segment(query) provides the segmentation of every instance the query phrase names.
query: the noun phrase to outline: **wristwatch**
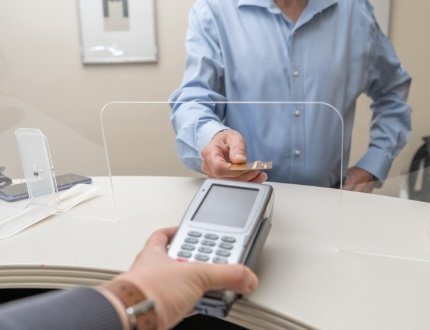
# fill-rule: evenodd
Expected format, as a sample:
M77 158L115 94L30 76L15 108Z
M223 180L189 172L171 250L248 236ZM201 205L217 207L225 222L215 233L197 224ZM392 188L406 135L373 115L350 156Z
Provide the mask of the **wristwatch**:
M132 330L157 330L157 325L155 311L155 304L152 300L147 300L146 296L134 285L128 281L120 280L107 283L103 286L119 298L125 307L125 311L129 319L130 325Z

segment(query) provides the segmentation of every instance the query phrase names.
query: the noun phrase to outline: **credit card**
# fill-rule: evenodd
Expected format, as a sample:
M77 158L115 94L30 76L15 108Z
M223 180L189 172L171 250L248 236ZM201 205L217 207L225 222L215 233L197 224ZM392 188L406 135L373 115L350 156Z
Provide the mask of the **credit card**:
M272 161L256 161L247 163L239 164L232 164L229 170L237 171L256 170L268 170L272 168Z

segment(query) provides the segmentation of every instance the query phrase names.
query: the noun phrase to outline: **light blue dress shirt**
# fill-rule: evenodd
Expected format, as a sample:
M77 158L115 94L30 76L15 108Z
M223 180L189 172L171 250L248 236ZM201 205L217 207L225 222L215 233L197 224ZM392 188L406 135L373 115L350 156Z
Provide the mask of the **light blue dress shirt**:
M357 97L364 92L372 99L371 109L373 113L370 129L370 143L367 151L356 165L370 172L382 181L386 178L393 159L405 144L410 132L410 109L406 102L411 80L400 63L388 39L381 31L374 17L371 5L365 0L311 0L295 24L282 13L273 0L197 0L190 13L186 44L187 54L186 67L182 84L171 96L172 123L177 135L177 148L182 161L189 167L199 171L201 164L200 151L218 131L229 128L239 131L246 140L248 161L258 160L273 161L273 169L268 172L269 180L321 186L334 186L340 179L342 128L340 117L326 103L337 109L341 115L344 123L343 149L345 174L348 165L351 137ZM307 102L294 104L284 104L275 102ZM255 102L259 103L223 103L228 102Z

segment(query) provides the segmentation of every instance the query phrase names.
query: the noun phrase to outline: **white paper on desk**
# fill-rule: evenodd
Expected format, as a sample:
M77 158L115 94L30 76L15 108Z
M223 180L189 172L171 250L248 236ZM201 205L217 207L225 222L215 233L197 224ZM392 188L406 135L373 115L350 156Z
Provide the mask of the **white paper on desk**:
M17 234L27 228L47 218L52 215L65 212L82 202L90 199L99 194L99 190L97 186L85 184L79 184L59 194L59 202L56 208L49 207L45 205L30 204L23 210L0 221L0 239L8 238Z

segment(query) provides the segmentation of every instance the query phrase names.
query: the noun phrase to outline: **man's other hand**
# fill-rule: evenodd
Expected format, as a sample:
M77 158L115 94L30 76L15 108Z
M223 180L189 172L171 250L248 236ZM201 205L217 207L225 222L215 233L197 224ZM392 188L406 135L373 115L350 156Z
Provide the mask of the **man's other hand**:
M365 170L358 167L350 167L347 174L344 185L343 184L343 189L347 190L360 192L371 193L375 187L377 179L369 172Z

